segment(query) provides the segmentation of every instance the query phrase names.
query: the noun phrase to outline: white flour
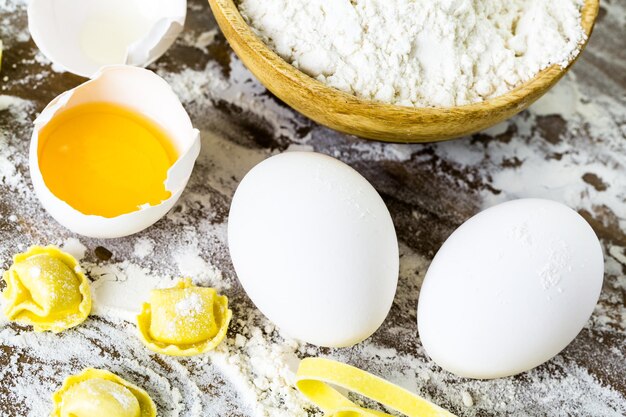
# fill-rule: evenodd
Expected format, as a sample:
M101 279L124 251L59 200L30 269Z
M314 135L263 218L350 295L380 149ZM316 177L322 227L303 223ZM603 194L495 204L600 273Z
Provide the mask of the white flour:
M312 149L331 154L357 167L386 165L427 172L428 181L449 181L461 195L473 181L481 191L474 197L483 207L516 197L549 197L594 214L598 207L616 216L615 230L626 231L626 142L624 138L626 108L618 93L607 95L613 89L594 90L596 67L582 58L572 72L531 109L488 131L488 137L425 145L384 144L355 139L312 124L268 95L236 58L231 57L225 73L214 61L194 68L172 69L170 63L158 68L182 99L196 126L202 129L203 149L187 189L174 210L164 219L137 236L107 241L79 238L59 226L39 207L29 182L27 166L28 142L37 104L10 96L0 97L0 195L5 211L0 212L0 269L9 267L11 256L32 244L58 244L77 255L93 283L94 313L85 324L59 335L36 334L4 322L0 314L0 346L12 347L10 355L0 348L0 381L0 403L20 404L19 417L42 417L50 412L50 394L59 387L64 377L87 366L106 368L145 388L158 404L160 417L250 416L261 417L300 417L321 416L291 385L299 357L324 355L364 368L455 411L458 416L589 416L616 417L626 415L626 398L607 384L605 377L620 378L626 358L626 313L622 295L626 289L626 244L603 241L606 252L606 286L589 326L567 350L544 366L517 377L485 381L464 380L442 371L427 358L416 337L415 310L419 289L431 256L402 245L399 289L390 318L376 336L351 349L323 350L287 339L253 307L238 285L227 254L225 212L238 181L254 164L282 149ZM200 285L213 286L228 297L234 316L226 341L214 352L200 357L176 358L153 354L137 339L134 318L152 288L172 287L178 277L187 275ZM603 3L611 9L596 35L602 43L615 35L606 22L623 29L624 3ZM562 116L568 121L559 141L553 144L539 127L542 118ZM203 50L212 36L203 29L194 33L190 28L178 45ZM4 83L13 94L38 83L34 75ZM256 142L245 123L253 118L266 134L266 142ZM0 14L6 4L23 18L24 0L0 0ZM609 186L600 191L582 178L592 171ZM100 262L93 254L98 245L113 251L112 259ZM206 2L191 1L194 16L209 15ZM242 112L231 118L219 108L224 102ZM594 373L576 359L582 357L602 373ZM612 338L613 350L603 349L603 338ZM401 341L402 352L391 348L389 340ZM24 38L24 26L15 26L16 38ZM416 210L413 222L418 225L425 212ZM373 177L376 187L384 193L385 182ZM601 44L594 45L585 54L602 52ZM599 56L604 63L616 59L613 55ZM595 361L597 356L608 356L610 360ZM396 199L397 188L386 194ZM514 166L503 163L508 160L519 160ZM18 41L6 37L8 46Z
M239 10L261 38L282 57L311 76L331 86L364 98L408 106L437 106L446 107L477 102L503 94L552 64L566 65L578 52L579 45L585 38L580 22L581 0L516 0L512 1L462 0L239 0Z

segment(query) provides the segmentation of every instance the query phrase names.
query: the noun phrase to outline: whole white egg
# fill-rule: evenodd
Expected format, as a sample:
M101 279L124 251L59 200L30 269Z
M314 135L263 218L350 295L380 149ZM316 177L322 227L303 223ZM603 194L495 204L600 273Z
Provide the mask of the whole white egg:
M593 312L602 287L604 266L601 246L593 230L580 215L565 205L553 201L537 199L521 199L494 206L469 219L450 236L433 259L422 286L418 306L418 328L421 341L428 355L441 367L459 376L484 379L513 375L540 365L559 353L577 336Z
M313 152L287 152L270 158L255 166L240 183L233 198L228 223L228 238L231 257L239 279L252 301L269 319L290 336L319 346L336 347L351 346L365 339L377 330L388 314L396 291L399 269L399 251L394 226L384 202L367 180L349 166L331 157Z

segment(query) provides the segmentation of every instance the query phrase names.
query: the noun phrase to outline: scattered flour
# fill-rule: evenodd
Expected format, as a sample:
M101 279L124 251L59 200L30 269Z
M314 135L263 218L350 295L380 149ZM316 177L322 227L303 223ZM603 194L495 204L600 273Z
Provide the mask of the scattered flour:
M24 184L24 180L20 171L18 171L17 166L27 159L25 155L16 155L15 148L8 143L8 133L0 128L0 182L14 188L18 188ZM27 120L29 112L32 111L31 103L16 97L4 95L0 95L0 115L6 112L13 118L20 120ZM16 216L10 214L11 219Z
M423 2L411 0L325 0L293 1L238 0L240 11L259 36L281 56L298 68L328 85L364 98L408 106L427 106L446 107L472 103L499 96L532 77L551 64L566 66L578 53L580 43L586 38L580 23L581 0L550 0L497 2L485 0L440 0Z
M461 394L462 401L465 406L467 407L471 407L474 405L472 396L471 395L468 391L462 391Z
M485 133L485 140L465 140L433 145L399 145L361 141L314 126L268 95L234 57L225 71L212 61L202 70L157 68L182 99L196 125L203 130L203 149L188 187L176 208L164 219L137 237L106 241L75 237L55 224L38 205L27 178L27 145L36 104L6 95L0 110L0 199L0 239L0 267L8 267L12 254L32 244L55 242L86 249L81 263L92 283L94 313L85 324L59 335L33 333L0 319L0 345L12 348L10 355L0 348L0 381L0 396L13 404L21 404L18 415L28 417L47 415L50 410L50 394L59 387L64 377L88 366L106 368L145 388L156 401L161 417L241 416L296 417L322 416L293 389L294 372L301 357L322 355L353 364L395 382L463 416L493 415L626 416L626 398L576 362L574 352L594 343L599 355L610 356L616 369L602 369L607 375L619 378L626 362L626 345L617 343L612 351L602 350L602 337L624 340L626 312L621 295L626 289L626 249L623 241L605 242L607 282L595 314L579 339L563 354L543 366L519 377L485 381L462 380L440 370L427 358L416 337L415 303L430 258L401 242L401 269L399 290L386 326L365 342L351 349L319 349L287 338L258 312L238 286L226 249L226 218L229 201L239 180L255 163L283 149L304 147L332 154L351 164L412 164L427 171L432 178L451 177L461 193L473 177L482 191L476 198L485 206L516 197L547 196L593 214L599 204L617 217L616 231L626 231L626 191L624 133L625 107L617 98L585 90L589 77L566 76L547 96L528 111ZM194 358L174 358L150 353L136 337L135 317L151 289L171 287L184 274L200 285L213 286L228 297L235 316L226 340L214 353ZM563 117L568 125L558 143L550 143L539 126L545 117ZM96 246L104 246L119 254L119 260L100 261L93 255ZM609 185L601 192L581 178L591 170ZM0 0L0 16L6 4L23 14L23 0ZM226 103L245 114L230 120L219 107ZM626 15L623 5L613 2L608 20ZM241 121L255 119L263 129L252 134ZM440 167L445 163L464 173L462 181ZM208 13L206 4L191 2L191 9ZM193 33L186 38L201 46L202 33ZM583 60L573 69L596 70ZM514 157L521 162L512 166L503 162ZM611 35L599 25L597 35ZM414 212L415 222L421 222L422 212ZM265 133L266 143L253 141Z
M93 263L83 262L82 265L90 277L94 281L91 286L93 299L93 314L134 322L136 315L140 312L143 302L148 301L151 289L170 287L174 285L175 278L151 274L149 269L125 261L121 263L104 266Z
M139 258L145 258L153 253L154 247L154 243L150 240L146 238L141 238L136 241L134 248L134 255Z
M77 238L72 237L65 240L61 246L61 249L71 255L79 261L83 259L85 256L87 249Z
M192 293L186 297L182 300L176 304L175 309L178 316L187 317L196 314L200 314L204 309L204 303L201 297L196 293Z
M214 43L215 39L219 32L217 28L200 33L199 35L191 31L187 31L182 33L179 39L180 43L186 46L190 46L201 50L208 53L208 47Z
M174 259L182 276L190 276L202 273L208 270L209 268L208 264L199 256L197 249L182 248L174 254Z

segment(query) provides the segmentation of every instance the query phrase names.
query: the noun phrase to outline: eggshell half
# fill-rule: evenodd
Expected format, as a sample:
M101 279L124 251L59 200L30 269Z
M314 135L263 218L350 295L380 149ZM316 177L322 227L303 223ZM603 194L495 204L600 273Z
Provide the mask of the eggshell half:
M193 128L190 118L172 89L162 78L150 71L132 66L109 66L96 73L93 79L55 98L44 110L35 121L34 129L30 145L29 160L31 177L35 191L44 208L62 225L74 232L88 237L111 238L125 236L141 231L156 222L172 208L185 188L200 150L200 138L199 131ZM133 212L112 218L84 214L76 210L64 201L58 198L47 188L39 168L38 154L39 144L39 131L60 111L89 102L105 102L114 103L133 109L155 121L169 134L180 156L168 172L168 176L165 182L166 189L171 192L171 197L156 206L145 206Z
M239 279L250 298L265 315L285 332L293 337L316 345L332 347L351 346L367 338L377 330L388 314L396 291L399 267L398 245L392 220L384 202L366 179L349 166L331 157L311 152L288 152L270 158L260 163L247 174L237 189L231 205L228 227L228 238L231 257Z
M185 23L187 0L31 0L28 7L28 20L31 36L41 51L56 65L70 72L86 77L92 77L103 65L124 64L143 67L158 59L173 43L182 30Z
M563 204L543 199L521 199L494 206L469 219L449 237L433 259L421 288L418 307L418 328L421 341L428 355L441 367L459 376L484 379L503 377L526 371L547 361L564 349L579 333L593 312L602 287L604 263L601 246L592 228L579 214Z

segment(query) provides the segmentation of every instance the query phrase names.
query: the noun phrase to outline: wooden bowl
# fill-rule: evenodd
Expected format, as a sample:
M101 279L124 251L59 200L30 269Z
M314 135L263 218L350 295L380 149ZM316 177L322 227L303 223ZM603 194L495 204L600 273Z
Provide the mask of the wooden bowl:
M393 142L425 142L440 141L470 134L490 127L522 111L539 98L563 76L575 60L565 68L553 65L538 73L534 78L501 96L479 103L446 108L415 108L381 103L360 98L328 86L295 68L270 49L261 39L256 36L241 15L233 0L209 0L210 6L221 29L233 49L250 71L276 96L301 113L319 123L339 131L371 139ZM591 34L599 8L599 0L586 0L582 12L582 25L588 38Z

